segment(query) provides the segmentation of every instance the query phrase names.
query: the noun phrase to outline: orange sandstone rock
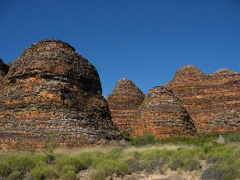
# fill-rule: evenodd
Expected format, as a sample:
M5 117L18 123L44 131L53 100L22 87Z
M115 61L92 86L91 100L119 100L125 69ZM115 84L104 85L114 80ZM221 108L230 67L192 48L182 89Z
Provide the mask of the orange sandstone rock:
M112 117L113 122L115 123L120 130L127 130L131 131L133 123L135 119L136 113L143 100L145 95L143 93L132 81L125 78L119 80L118 81L113 92L109 95L107 99L110 109Z
M205 74L200 71L197 67L193 66L182 66L176 73L172 81L165 85L167 88L171 89L176 96L180 99L192 118L199 133L220 132L220 133L229 132L239 132L240 128L240 74L236 72L223 68L211 74Z
M159 137L179 136L196 135L196 130L193 122L185 108L183 106L181 102L178 98L174 96L172 92L166 88L161 86L159 86L149 90L149 92L146 97L139 109L137 115L136 120L136 124L133 135L138 135L142 134L151 133Z
M111 122L111 117L107 103L102 94L102 90L98 72L91 63L80 55L68 44L58 40L44 40L33 44L29 47L12 63L7 75L4 77L4 86L0 95L0 142L4 143L20 141L24 139L29 139L33 142L35 141L40 143L49 133L55 133L60 137L60 143L76 145L98 143L99 141L118 138L119 134L115 125Z

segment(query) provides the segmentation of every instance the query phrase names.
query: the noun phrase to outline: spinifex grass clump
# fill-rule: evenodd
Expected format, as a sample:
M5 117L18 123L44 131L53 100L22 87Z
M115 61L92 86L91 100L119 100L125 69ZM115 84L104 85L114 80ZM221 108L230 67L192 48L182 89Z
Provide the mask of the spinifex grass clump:
M22 173L20 171L16 170L17 171L13 171L8 177L8 180L17 180L22 178Z
M125 158L125 163L127 163L128 167L131 172L138 172L143 171L147 173L152 173L154 172L163 173L164 166L168 163L169 160L168 155L172 154L171 153L171 151L161 150L155 149L151 149L151 150L140 152L134 151L125 155L129 158Z
M126 164L122 161L117 159L117 160L110 159L108 160L104 160L98 164L96 168L96 172L93 173L91 177L94 180L104 180L109 176L110 176L114 173L123 174L123 175L128 173L130 172Z
M231 165L227 165L221 164L223 165L218 164L220 165L215 165L207 169L202 173L201 178L203 180L235 180L238 176L239 178L239 168L235 167Z
M20 152L16 154L9 154L3 155L1 156L0 167L0 177L6 177L10 175L12 176L10 177L17 176L23 176L37 166L38 162L42 161L42 162L46 163L47 161L47 157L44 155L36 155L32 156L30 153L24 152Z
M201 165L199 161L194 159L190 159L186 161L183 166L184 170L189 171L197 170L201 169Z
M182 168L184 166L184 162L181 160L177 159L173 159L170 163L168 167L173 171L177 170L178 168Z
M122 177L127 174L138 173L153 174L155 173L160 174L165 173L170 169L174 171L184 173L193 171L201 176L203 180L225 180L223 179L232 180L239 177L240 159L239 155L240 151L239 144L235 142L234 143L220 144L212 140L212 135L210 139L205 139L200 138L200 142L197 142L198 137L190 138L173 138L159 139L146 135L136 139L142 139L146 140L143 146L139 146L138 142L136 146L122 147L103 147L81 148L74 150L70 149L66 150L54 150L50 153L53 158L49 162L49 153L42 152L42 153L23 152L11 153L0 156L0 179L19 180L34 179L38 180L53 179L74 180L79 179L79 175L84 170L91 169L92 174L88 174L90 178L100 180L115 175ZM155 145L151 145L154 141Z
M130 143L133 145L138 146L151 145L155 144L160 140L153 135L151 134L143 134L145 135L140 135L136 137L131 138Z
M52 167L46 164L42 163L40 164L39 164L32 169L26 176L27 178L25 179L34 179L38 180L47 179L56 179L58 178L58 174L56 170Z

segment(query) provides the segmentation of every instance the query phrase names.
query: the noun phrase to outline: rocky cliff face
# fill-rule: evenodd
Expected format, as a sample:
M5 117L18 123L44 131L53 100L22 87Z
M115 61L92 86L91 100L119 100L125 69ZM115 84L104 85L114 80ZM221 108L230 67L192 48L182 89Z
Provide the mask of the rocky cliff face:
M136 113L143 100L145 95L143 93L132 81L125 78L123 78L118 81L113 92L109 95L107 99L110 109L112 117L113 122L117 125L120 130L131 130L132 128L133 122L135 119Z
M193 66L183 66L176 72L175 76L172 81L165 86L172 90L175 95L180 99L192 118L199 133L216 132L238 132L240 129L240 74L227 69L223 68L211 74L205 74L200 71L197 67Z
M3 81L4 75L5 77L9 69L9 66L5 64L4 63L0 58L0 89L3 84Z
M62 143L78 145L83 144L96 143L100 140L113 139L118 137L117 129L111 121L111 117L107 103L101 94L102 90L99 76L95 68L89 62L76 52L73 47L61 41L55 40L44 40L33 44L29 47L12 63L8 73L4 79L4 87L1 91L0 96L0 138L2 143L12 143L24 139L28 139L33 142L39 141L53 132L58 134Z
M149 92L146 97L139 109L137 114L136 121L136 126L133 135L137 135L142 134L151 133L159 137L179 136L186 135L195 135L196 131L194 124L188 113L178 98L174 96L172 92L166 88L161 86L159 86L149 90Z

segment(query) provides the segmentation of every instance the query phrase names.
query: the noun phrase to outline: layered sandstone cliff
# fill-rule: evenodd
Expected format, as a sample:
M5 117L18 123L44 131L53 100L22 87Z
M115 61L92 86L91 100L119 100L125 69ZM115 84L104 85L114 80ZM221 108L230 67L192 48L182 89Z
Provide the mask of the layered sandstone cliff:
M137 135L142 134L151 133L159 137L180 136L196 135L196 130L193 122L191 118L179 99L176 97L174 95L171 91L164 87L159 86L149 90L149 92L146 97L139 109L137 113L136 122L136 126L135 126L133 135Z
M109 95L107 99L110 109L112 117L113 122L117 125L120 130L129 130L131 131L133 123L135 119L136 113L139 107L143 101L145 96L141 90L130 80L129 80L125 78L118 80L118 81L113 92Z
M172 90L175 95L180 99L192 118L199 133L216 132L238 132L240 128L240 74L236 72L223 68L211 74L205 74L200 71L196 66L183 66L176 72L175 76L172 81L165 86Z
M91 64L79 54L75 52L74 48L68 44L58 40L43 40L31 45L12 63L8 73L4 79L4 86L0 94L0 140L4 143L10 144L23 139L28 139L32 142L38 142L52 132L57 133L62 143L67 143L77 145L83 144L96 143L100 140L112 139L117 138L118 135L116 126L112 123L107 101L103 98L101 85L98 73L92 64Z

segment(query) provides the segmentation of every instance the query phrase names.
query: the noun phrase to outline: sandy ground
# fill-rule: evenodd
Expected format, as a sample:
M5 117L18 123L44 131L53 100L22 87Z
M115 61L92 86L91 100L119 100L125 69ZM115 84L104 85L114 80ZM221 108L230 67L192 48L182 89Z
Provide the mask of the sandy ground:
M110 177L106 178L106 180L200 180L200 177L201 173L199 172L186 172L166 170L165 174L147 174L143 172L126 175L122 176L118 174L114 174ZM79 179L84 180L90 180L90 176L94 171L94 169L88 169L81 171L78 175Z

